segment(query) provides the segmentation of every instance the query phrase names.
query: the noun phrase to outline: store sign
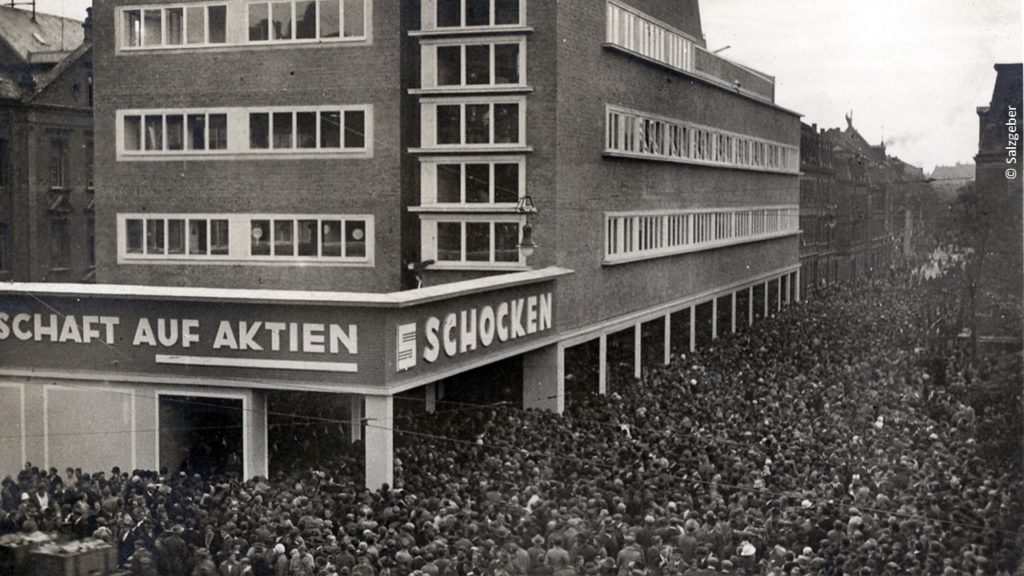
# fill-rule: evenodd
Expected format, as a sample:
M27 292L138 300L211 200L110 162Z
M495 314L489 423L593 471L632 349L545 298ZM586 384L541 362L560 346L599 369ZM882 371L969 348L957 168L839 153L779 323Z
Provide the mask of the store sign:
M421 322L402 323L397 326L396 368L398 372L407 371L417 366L418 358L428 364L432 364L443 358L452 358L532 336L552 329L553 309L553 297L550 291L452 311L442 315L431 315Z

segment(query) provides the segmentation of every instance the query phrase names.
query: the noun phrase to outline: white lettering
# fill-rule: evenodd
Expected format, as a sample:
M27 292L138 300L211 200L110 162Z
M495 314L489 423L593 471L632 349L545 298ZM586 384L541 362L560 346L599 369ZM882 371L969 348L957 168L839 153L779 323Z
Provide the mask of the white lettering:
M7 313L0 313L0 340L5 340L10 336L10 330L8 324L10 318Z
M228 348L234 350L238 350L238 345L230 323L227 321L220 321L213 346L214 349Z
M455 330L457 322L457 317L455 313L451 313L446 316L444 322L443 335L444 351L448 357L452 357L456 355L457 351L457 343L455 339Z
M100 332L94 325L99 323L99 317L95 316L84 316L82 320L82 326L83 342L90 343L94 338L99 339L100 337Z
M549 330L552 326L552 296L551 292L546 294L540 295L539 300L540 308L539 327L539 331Z
M158 318L157 325L158 340L161 346L168 347L174 346L178 339L178 324L176 320L172 319L168 320L169 319Z
M438 360L440 353L440 344L438 336L438 332L440 328L440 322L436 317L431 317L426 321L425 328L425 336L427 340L427 345L424 350L423 357L428 363L432 363Z
M239 323L239 338L238 342L240 350L246 350L263 351L262 346L255 341L255 337L262 325L262 322L255 322L250 326L244 320Z
M483 347L488 347L493 343L495 334L495 317L493 308L489 306L485 306L481 311L480 316L480 342Z
M120 321L119 317L101 316L98 321L105 327L105 342L109 345L115 345L115 337L114 330L115 326L119 325Z
M153 347L157 345L153 330L148 319L144 317L139 320L133 341L133 346L140 346L142 343Z
M82 337L77 322L73 316L67 316L61 330L60 339L61 342L69 342L82 343Z
M512 330L511 339L516 339L527 335L523 325L524 299L519 299L511 302L511 312L510 316L512 320Z
M33 318L27 314L18 314L14 317L13 324L13 332L16 338L23 341L31 340L32 336L31 332L22 327L24 324L28 324Z
M197 332L199 327L199 321L194 319L187 319L182 321L182 346L189 349L191 345L199 342L199 336Z
M298 331L298 327L297 323L289 323L289 351L294 352L300 351L299 350Z
M38 342L42 340L44 336L48 336L51 342L55 341L57 338L58 322L56 313L49 315L50 324L48 326L44 326L42 322L43 315L37 313L34 317L34 340ZM73 317L69 316L65 318L71 318L73 321Z
M265 330L266 329L271 332L271 351L280 351L280 333L287 328L286 323L274 322L268 322L264 323Z
M348 354L355 355L358 353L357 325L349 325L347 333L340 325L330 325L330 354L336 354L340 351L339 343L344 347Z
M506 342L509 338L509 329L506 321L508 316L508 303L502 302L498 308L496 325L497 323L497 333L499 342Z
M461 320L459 329L460 339L459 353L463 353L477 349L477 310L473 309L468 311L464 310L460 312Z
M537 298L534 296L530 296L527 300L527 321L526 330L527 334L534 334L537 330Z
M324 353L325 349L324 345L325 339L324 332L325 328L323 324L303 324L303 352L310 353Z

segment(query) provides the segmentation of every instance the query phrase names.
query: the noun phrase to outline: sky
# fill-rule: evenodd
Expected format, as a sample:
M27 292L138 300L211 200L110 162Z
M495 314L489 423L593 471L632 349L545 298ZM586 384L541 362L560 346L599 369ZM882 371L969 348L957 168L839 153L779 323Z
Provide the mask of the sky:
M721 54L776 77L776 103L804 114L805 123L845 128L844 116L852 110L855 128L871 143L886 141L890 154L930 171L936 165L971 162L978 146L978 119L975 108L989 104L995 79L994 62L1022 62L1022 37L1021 0L701 0L703 28L710 50L732 46ZM90 0L38 0L38 10L82 20Z

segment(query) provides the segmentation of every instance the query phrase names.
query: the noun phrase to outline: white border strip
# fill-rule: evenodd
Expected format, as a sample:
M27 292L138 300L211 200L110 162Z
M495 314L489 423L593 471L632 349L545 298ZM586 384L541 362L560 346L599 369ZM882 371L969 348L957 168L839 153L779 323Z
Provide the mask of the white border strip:
M305 371L314 371L344 373L358 373L358 364L343 362L320 362L235 358L156 354L155 363L191 366L210 366L244 368L271 369Z

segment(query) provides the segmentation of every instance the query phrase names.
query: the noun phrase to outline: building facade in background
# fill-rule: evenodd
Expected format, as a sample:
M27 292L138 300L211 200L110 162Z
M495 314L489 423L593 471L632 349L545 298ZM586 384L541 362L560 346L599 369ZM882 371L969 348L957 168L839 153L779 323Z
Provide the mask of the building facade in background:
M95 263L94 237L95 233L93 165L94 137L92 119L92 42L80 21L0 6L0 280L47 282L93 282Z
M1022 281L1024 274L1022 263L1022 224L1024 189L1022 182L1020 137L1022 121L1022 64L996 64L997 75L990 104L977 110L979 118L979 150L976 158L976 189L978 205L976 248L979 252L971 271L976 289L973 300L973 324L978 344L1020 349L1022 312Z
M0 369L21 394L21 413L42 404L55 416L87 401L133 439L91 460L149 468L182 466L190 440L159 431L169 421L178 430L197 424L181 403L215 397L244 430L234 444L246 475L267 474L267 396L281 390L329 393L347 398L351 437L365 440L368 486L394 480L391 458L396 409L434 410L445 401L507 400L559 412L579 394L608 393L677 356L749 326L799 299L800 116L776 104L774 78L707 51L697 0L575 0L552 2L517 0L293 0L281 2L210 1L149 4L135 0L102 0L96 5L95 94L97 287L55 287L36 296L90 321L90 338L79 337L32 301L8 326L25 365ZM11 463L45 455L48 467L82 455L81 444L45 435L9 449ZM81 356L87 369L73 373L45 363L55 346ZM54 417L55 428L75 419Z
M836 256L835 230L837 222L836 174L832 140L818 130L817 125L801 124L800 228L802 233L800 248L802 292L808 297L821 287L835 284L838 274L838 261Z

